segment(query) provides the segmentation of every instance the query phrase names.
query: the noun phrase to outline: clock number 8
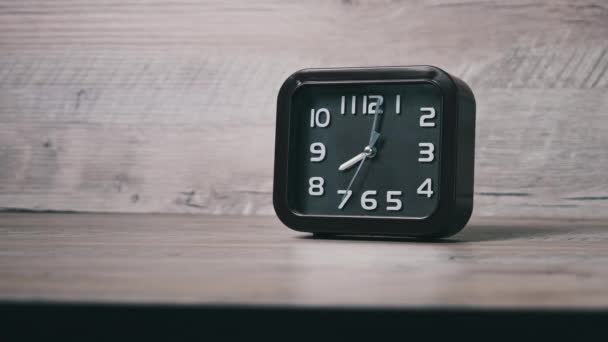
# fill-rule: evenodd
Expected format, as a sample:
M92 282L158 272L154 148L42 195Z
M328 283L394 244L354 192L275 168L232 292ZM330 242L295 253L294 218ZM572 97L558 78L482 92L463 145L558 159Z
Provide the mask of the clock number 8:
M324 179L321 177L311 177L309 180L309 189L308 191L311 196L322 196L324 193L324 189L323 187L324 183Z

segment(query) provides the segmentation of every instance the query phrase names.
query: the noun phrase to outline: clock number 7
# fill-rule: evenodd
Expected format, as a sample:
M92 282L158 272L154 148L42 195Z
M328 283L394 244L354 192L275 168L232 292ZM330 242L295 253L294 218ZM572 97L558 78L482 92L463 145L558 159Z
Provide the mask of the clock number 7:
M337 190L337 194L342 196L342 199L338 207L339 210L342 210L348 201L352 194L352 190Z

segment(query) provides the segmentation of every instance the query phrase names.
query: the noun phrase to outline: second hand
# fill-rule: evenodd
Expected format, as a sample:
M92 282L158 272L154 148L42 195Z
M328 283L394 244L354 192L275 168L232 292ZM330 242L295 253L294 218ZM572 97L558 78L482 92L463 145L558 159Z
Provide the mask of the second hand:
M380 133L376 131L376 127L378 118L382 111L380 108L381 103L379 103L376 108L374 119L372 124L372 128L370 134L370 138L369 145L365 147L365 151L369 149L369 154L364 158L360 161L355 173L351 179L347 188L342 198L342 202L347 195L353 184L366 159L372 154L374 150L374 146L380 137Z

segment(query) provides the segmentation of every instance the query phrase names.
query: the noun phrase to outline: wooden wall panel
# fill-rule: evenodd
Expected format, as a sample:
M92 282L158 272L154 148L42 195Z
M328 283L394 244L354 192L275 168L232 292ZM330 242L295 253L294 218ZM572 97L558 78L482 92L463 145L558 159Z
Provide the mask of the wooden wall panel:
M180 212L246 214L272 214L271 200L275 101L281 82L295 70L308 67L431 64L443 67L471 84L478 102L476 165L476 215L595 217L608 217L608 4L603 1L305 1L194 1L190 2L61 0L57 1L0 1L0 208L118 212Z

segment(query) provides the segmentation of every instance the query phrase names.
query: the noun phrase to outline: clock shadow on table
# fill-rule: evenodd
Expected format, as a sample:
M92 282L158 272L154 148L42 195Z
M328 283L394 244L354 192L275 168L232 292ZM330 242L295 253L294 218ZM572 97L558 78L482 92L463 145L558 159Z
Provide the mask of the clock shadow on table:
M528 225L521 225L521 221L516 225L496 222L498 223L474 224L468 225L460 232L448 238L436 239L421 239L410 237L387 236L381 235L352 235L320 234L299 236L298 238L308 240L319 240L370 241L416 243L434 243L438 244L453 243L463 243L493 241L537 239L549 239L554 236L570 232L577 229L573 226L567 225L563 226L540 225L537 223L532 223Z

